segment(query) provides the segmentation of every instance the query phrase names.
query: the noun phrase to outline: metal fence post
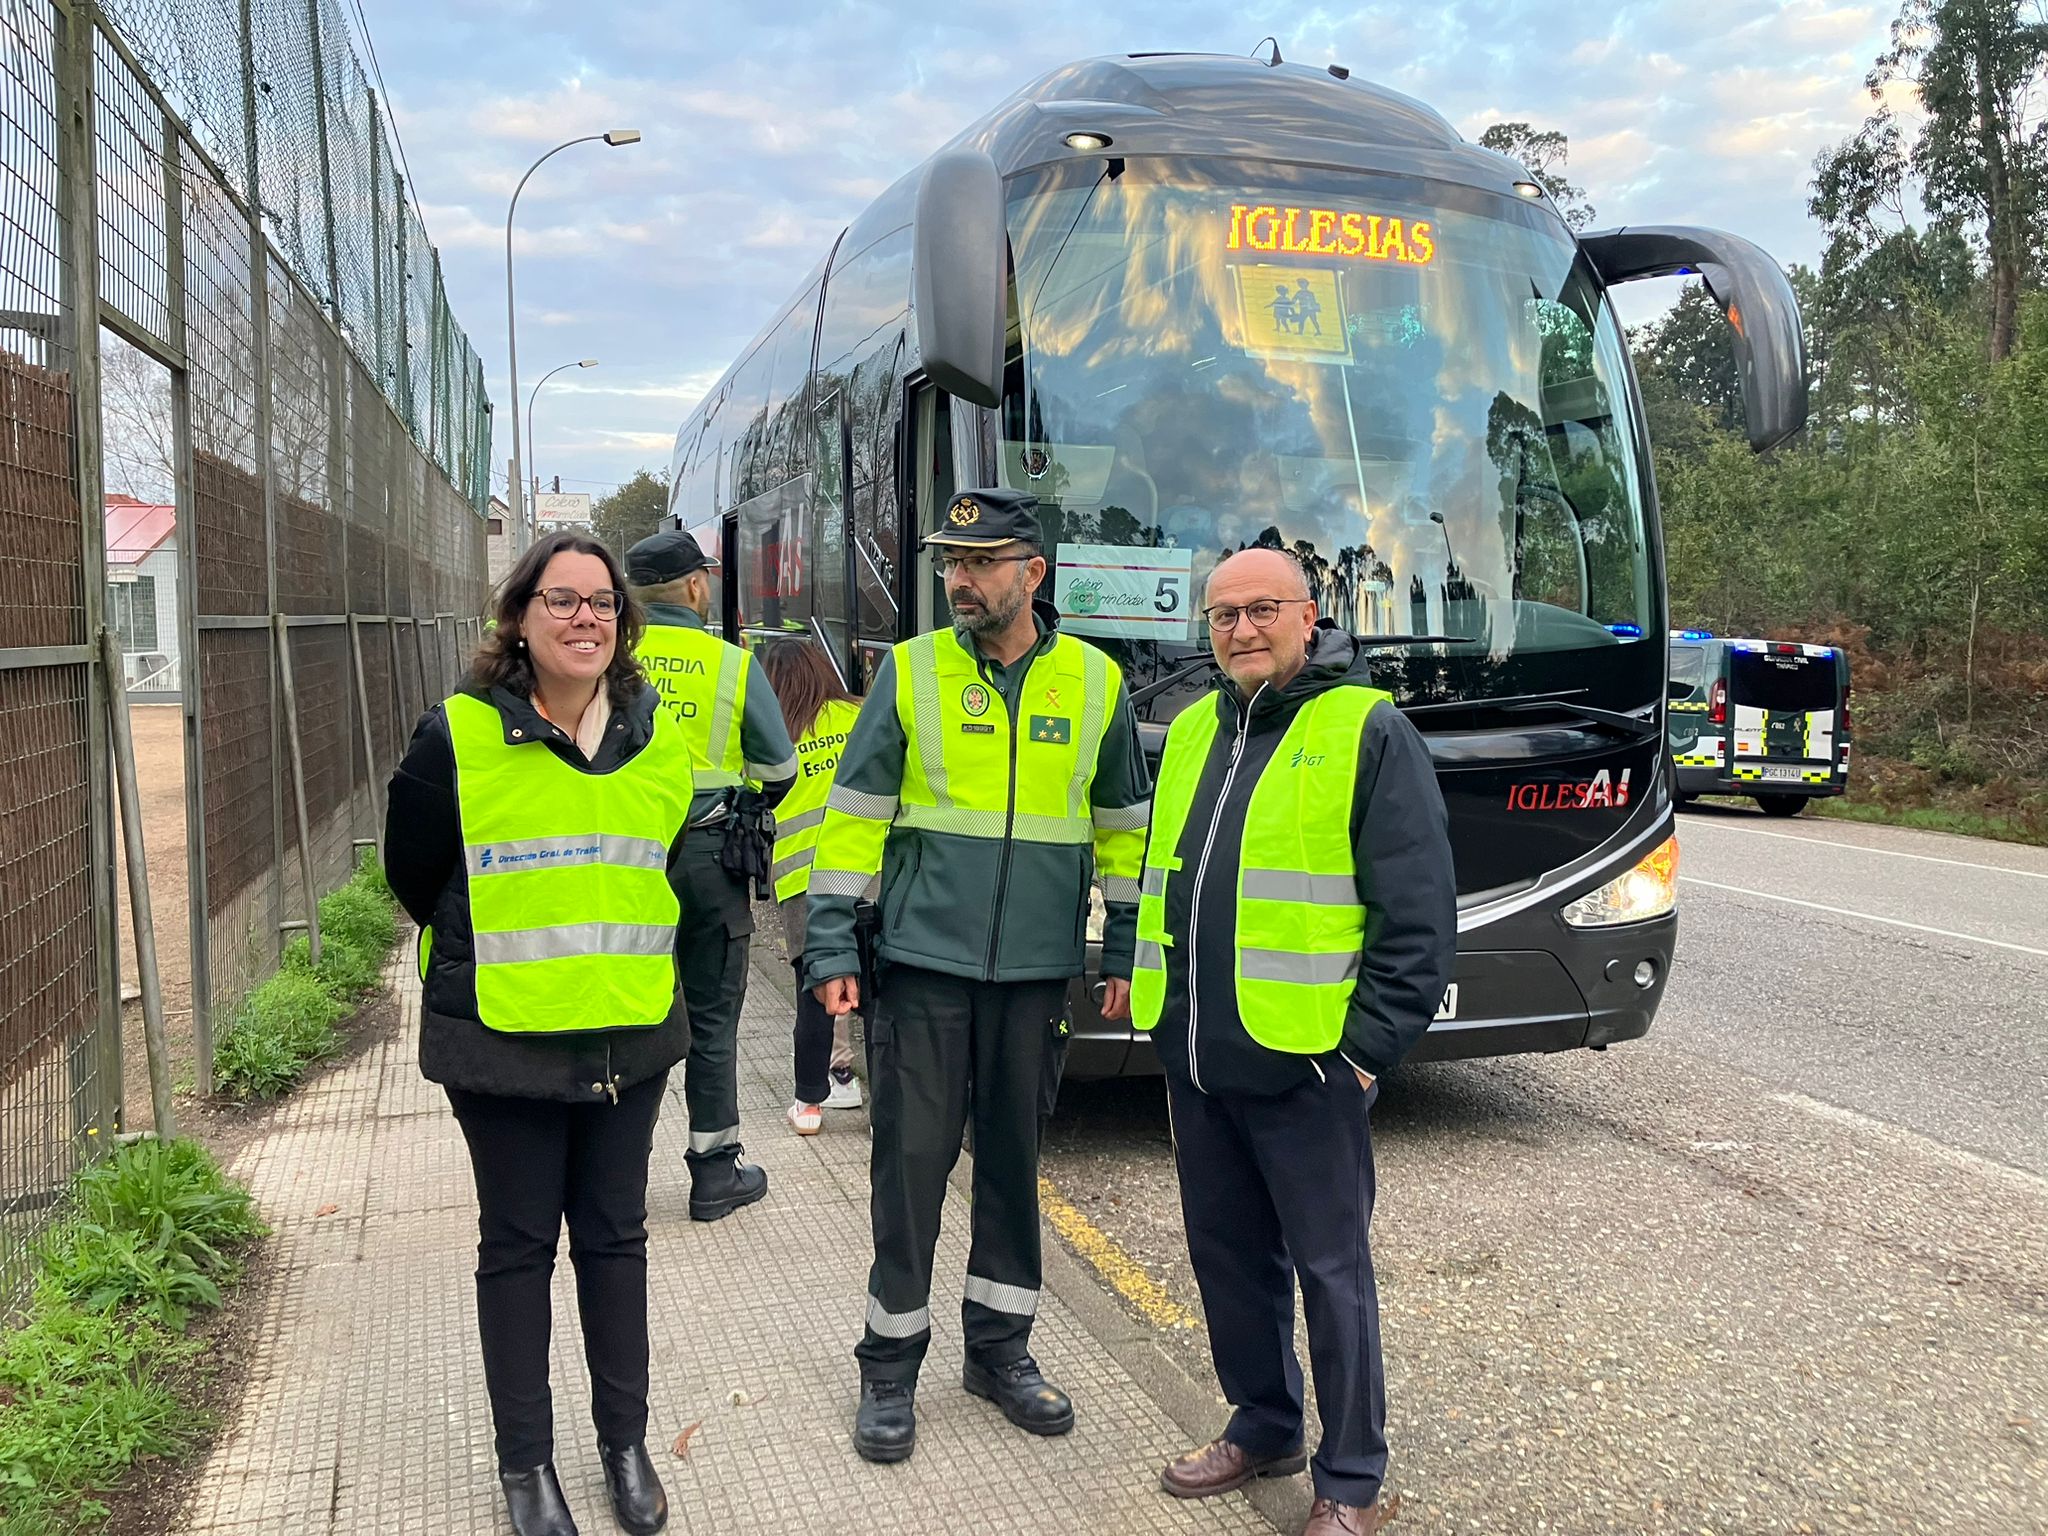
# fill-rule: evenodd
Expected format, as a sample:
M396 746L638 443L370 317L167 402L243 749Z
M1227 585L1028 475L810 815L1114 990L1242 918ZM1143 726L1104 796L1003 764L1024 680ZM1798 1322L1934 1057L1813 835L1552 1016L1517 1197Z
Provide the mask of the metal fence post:
M292 781L302 895L305 906L310 959L317 968L321 958L321 940L307 804L302 742L299 726L287 617L281 613L272 613L271 618Z
M58 16L59 58L55 73L63 253L62 349L68 358L73 400L74 484L79 504L83 640L94 652L87 664L88 840L91 847L97 1013L91 1036L68 1046L75 1130L121 1129L120 977L111 760L106 715L107 678L98 639L105 619L105 543L103 469L101 454L98 260L93 48L97 9L92 0L73 0Z
M118 642L111 628L100 628L98 652L108 680L105 695L114 753L141 1000L154 1126L159 1137L168 1140L177 1136L164 1026L163 1005L131 723Z
M274 410L267 237L264 233L256 108L256 72L254 59L252 0L239 0L244 126L249 188L249 235L257 444L256 457L263 490L266 615L275 616L280 610L277 563L277 494L274 457ZM272 817L272 854L269 870L273 917L271 939L273 959L280 951L279 929L286 912L283 871L285 835L280 763L283 742L280 721L280 686L274 649L269 670L270 790Z

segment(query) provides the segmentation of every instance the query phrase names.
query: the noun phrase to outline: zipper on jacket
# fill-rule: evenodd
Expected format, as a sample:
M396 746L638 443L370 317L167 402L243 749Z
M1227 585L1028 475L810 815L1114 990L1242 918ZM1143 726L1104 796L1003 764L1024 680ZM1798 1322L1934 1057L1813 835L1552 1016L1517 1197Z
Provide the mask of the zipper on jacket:
M1199 914L1209 860L1241 755L1246 743L1252 709L1265 686L1263 682L1242 708L1223 783L1219 789L1196 871L1189 922L1189 1052L1191 1079L1197 1090L1206 1093L1200 1078L1198 1052L1198 978L1200 969Z
M984 979L992 982L997 979L999 943L1007 892L1007 879L1014 837L1014 828L1018 746L1017 721L1001 688L990 689L1003 704L1010 723L1008 778L1005 831L1000 852ZM988 681L986 660L977 656L978 666L984 681Z

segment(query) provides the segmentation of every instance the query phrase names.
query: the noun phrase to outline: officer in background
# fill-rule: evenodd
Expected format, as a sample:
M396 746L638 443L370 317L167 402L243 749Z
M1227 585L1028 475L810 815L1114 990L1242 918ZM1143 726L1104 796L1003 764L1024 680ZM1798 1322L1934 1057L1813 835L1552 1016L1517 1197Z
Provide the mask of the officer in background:
M1456 950L1456 894L1446 814L1425 743L1385 693L1371 686L1366 653L1348 633L1321 626L1299 564L1279 550L1249 549L1221 562L1207 584L1204 609L1222 678L1214 698L1189 705L1173 722L1164 747L1143 871L1132 1004L1136 1027L1152 1031L1165 1070L1185 1223L1220 1383L1235 1411L1220 1439L1173 1462L1161 1474L1168 1493L1199 1499L1304 1468L1302 1375L1292 1346L1294 1281L1300 1281L1323 1436L1312 1465L1315 1500L1304 1536L1362 1536L1375 1530L1387 1456L1379 1313L1367 1239L1375 1182L1368 1121L1378 1078L1425 1033L1447 986Z
M833 1015L860 1005L854 903L879 870L882 923L876 942L881 994L868 1011L872 1133L871 1204L874 1244L854 1446L868 1461L900 1462L915 1448L914 1386L930 1340L930 1281L942 1201L970 1114L974 1140L973 1232L962 1307L966 1391L995 1402L1012 1422L1037 1435L1063 1434L1073 1426L1072 1402L1042 1376L1028 1349L1041 1283L1037 1181L1041 1085L1059 1036L1068 981L1082 972L1090 876L1101 882L1108 915L1102 953L1105 1018L1126 1017L1142 834L1148 813L1146 774L1119 668L1099 649L1057 632L1055 611L1031 600L1047 569L1035 497L994 488L957 496L927 540L943 574L953 625L896 646L878 669L833 781L811 875L805 979Z
M767 1172L741 1160L737 1074L737 1030L746 990L753 919L749 881L730 872L722 856L728 820L748 795L770 808L785 794L795 774L795 755L775 697L755 657L705 629L712 598L710 573L719 567L687 532L672 529L642 540L627 551L627 576L649 620L636 652L642 668L684 731L694 764L694 791L683 855L679 954L691 1032L684 1087L689 1123L690 1215L698 1221L713 1221L764 1196Z

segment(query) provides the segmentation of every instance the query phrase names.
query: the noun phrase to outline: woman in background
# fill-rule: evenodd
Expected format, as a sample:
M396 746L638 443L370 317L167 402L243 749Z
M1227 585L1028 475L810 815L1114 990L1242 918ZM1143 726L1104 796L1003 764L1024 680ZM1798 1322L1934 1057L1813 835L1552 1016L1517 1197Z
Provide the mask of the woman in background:
M814 641L795 637L773 640L760 657L796 749L798 768L794 785L777 807L772 873L788 957L801 979L810 870L834 773L861 705L841 684L825 652ZM822 1108L860 1108L861 1087L853 1072L849 1015L834 1020L806 987L797 986L794 1056L795 1096L786 1116L798 1135L815 1135L822 1126Z

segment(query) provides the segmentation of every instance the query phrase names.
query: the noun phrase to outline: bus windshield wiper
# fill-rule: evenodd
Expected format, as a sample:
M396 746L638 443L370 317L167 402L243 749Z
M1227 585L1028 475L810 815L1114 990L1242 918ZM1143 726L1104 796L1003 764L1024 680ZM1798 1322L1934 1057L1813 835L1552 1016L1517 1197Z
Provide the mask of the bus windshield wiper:
M1555 710L1578 717L1583 722L1616 730L1634 739L1647 739L1659 734L1657 726L1637 715L1583 704L1564 694L1531 694L1496 698L1476 697L1403 707L1403 712L1411 716L1423 716L1453 712L1493 710L1508 713L1521 713Z
M1399 648L1446 644L1477 644L1480 637L1465 637L1442 635L1388 635L1384 636L1352 636L1360 648Z
M1134 709L1179 683L1199 675L1206 670L1219 666L1212 652L1206 653L1130 693L1129 701Z

